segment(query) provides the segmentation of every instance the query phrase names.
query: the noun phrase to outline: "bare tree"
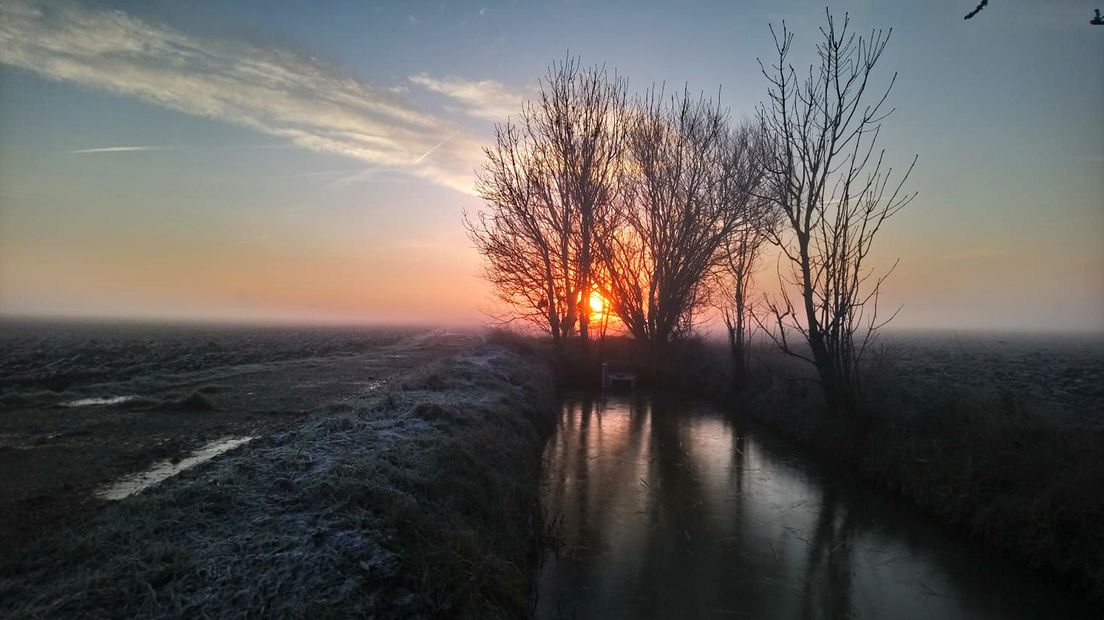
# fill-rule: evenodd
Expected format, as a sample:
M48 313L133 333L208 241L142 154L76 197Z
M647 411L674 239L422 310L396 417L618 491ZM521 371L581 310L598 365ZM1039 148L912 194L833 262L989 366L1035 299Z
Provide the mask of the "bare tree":
M876 146L882 121L893 111L883 109L896 77L896 73L880 95L868 93L871 77L892 32L873 31L866 38L851 33L847 16L840 27L829 12L816 49L819 62L801 80L788 60L794 36L783 26L780 34L771 27L777 55L770 67L760 66L769 83L769 100L758 108L758 119L767 143L765 197L775 203L784 220L781 230L770 237L790 269L778 271L782 284L781 299L770 303L775 341L789 354L805 359L815 365L827 402L837 410L852 410L859 392L859 370L863 355L879 328L889 321L878 316L878 302L882 284L890 272L875 275L868 261L873 242L882 225L916 196L901 191L915 164L915 158L897 182L891 183L892 171ZM797 331L808 345L808 351L797 349L787 333ZM797 317L789 288L797 289L804 317Z
M522 117L539 165L544 173L539 187L543 202L560 211L565 228L573 229L568 238L571 243L562 253L574 257L566 263L573 278L569 288L575 302L580 336L586 342L589 328L589 301L593 285L595 259L593 255L594 233L597 224L605 215L612 203L623 144L624 116L626 105L626 82L616 76L611 79L602 67L581 68L578 59L569 58L563 62L553 65L544 81L536 105L529 107Z
M691 97L688 93L668 98L654 87L636 104L627 135L622 187L615 216L603 231L602 256L605 272L605 293L618 317L633 336L648 341L658 355L675 336L691 330L697 312L710 303L709 277L721 260L724 244L743 221L751 194L749 143L729 138L726 116L713 101Z
M551 335L557 346L576 333L587 339L589 298L594 276L593 238L596 222L605 217L613 198L621 150L626 87L623 79L612 78L600 67L582 68L577 58L553 64L541 84L538 98L523 109L519 121L496 125L496 145L485 149L486 158L476 188L488 207L474 218L464 217L469 236L485 260L485 273L497 296L511 306L514 318L526 319Z
M542 201L538 187L542 172L524 140L522 130L510 123L495 127L496 144L485 149L486 160L477 180L477 191L490 207L471 218L465 215L465 224L469 236L484 259L484 273L497 297L512 307L513 317L528 321L549 334L558 346L574 331L574 305L571 300L573 278L566 269L571 257L562 250L569 246L571 229L563 224L560 212Z
M780 224L779 213L769 201L757 196L748 202L745 216L726 241L722 253L722 262L715 274L716 303L726 328L729 344L733 381L738 387L746 381L748 371L751 339L756 329L757 303L752 288L753 275L758 271L761 250ZM761 160L763 143L759 132L747 125L737 129L732 138L747 145L745 149L754 156L748 158L749 171L745 176L753 190L758 193L763 171Z

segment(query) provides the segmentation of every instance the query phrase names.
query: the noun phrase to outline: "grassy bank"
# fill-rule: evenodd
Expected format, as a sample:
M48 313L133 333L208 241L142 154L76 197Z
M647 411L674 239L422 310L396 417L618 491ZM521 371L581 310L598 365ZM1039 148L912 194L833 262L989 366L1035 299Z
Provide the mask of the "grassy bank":
M707 396L763 422L824 458L850 468L872 482L903 497L925 513L1033 566L1062 575L1091 597L1104 601L1104 424L1101 419L994 386L990 389L958 387L902 375L889 363L868 377L861 410L850 416L833 416L825 405L811 369L770 349L761 350L753 359L753 374L745 389L733 391L723 349L697 341L680 346L671 382L691 393Z
M540 449L552 425L552 389L547 369L536 357L501 347L485 347L418 370L385 392L333 403L294 430L257 440L143 493L106 507L88 522L51 533L0 563L0 617L228 616L249 615L416 617L515 617L529 612L529 585L541 528L537 497Z

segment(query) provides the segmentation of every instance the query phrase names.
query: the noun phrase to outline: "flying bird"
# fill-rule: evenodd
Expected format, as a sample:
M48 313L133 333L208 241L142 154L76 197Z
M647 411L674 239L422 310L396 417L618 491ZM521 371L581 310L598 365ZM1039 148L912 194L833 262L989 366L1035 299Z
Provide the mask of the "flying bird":
M1093 25L1104 25L1104 19L1102 16L1100 9L1094 9L1095 15L1089 22Z
M964 19L970 19L972 18L988 5L988 0L981 0L979 4L975 8L975 9L966 15L965 15Z

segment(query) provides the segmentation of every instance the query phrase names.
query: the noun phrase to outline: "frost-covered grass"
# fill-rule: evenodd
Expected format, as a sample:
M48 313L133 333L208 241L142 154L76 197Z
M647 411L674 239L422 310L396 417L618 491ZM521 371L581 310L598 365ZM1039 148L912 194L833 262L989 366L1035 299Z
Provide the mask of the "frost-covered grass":
M230 616L251 615L417 617L515 617L529 612L529 583L541 528L537 501L540 449L552 422L552 390L547 370L538 359L499 347L485 347L418 370L388 390L373 391L351 405L326 408L294 430L254 441L143 493L108 506L89 521L50 534L0 561L0 617Z
M0 319L0 410L64 404L73 400L104 395L99 391L88 391L91 386L115 385L141 395L160 390L183 375L195 378L196 373L233 366L261 369L289 361L337 355L351 355L378 350L383 346L433 335L429 330L408 328L265 327L133 324L129 323L22 321Z

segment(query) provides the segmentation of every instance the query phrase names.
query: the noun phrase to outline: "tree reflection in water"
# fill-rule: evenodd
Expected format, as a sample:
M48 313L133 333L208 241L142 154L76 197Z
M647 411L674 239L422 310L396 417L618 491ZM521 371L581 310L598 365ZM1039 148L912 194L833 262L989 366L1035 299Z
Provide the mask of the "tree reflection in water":
M1083 617L1055 586L1035 583L1031 577L931 527L892 500L821 471L792 448L756 430L743 428L713 409L668 395L601 399L578 396L564 399L557 430L546 448L542 502L558 543L546 558L539 581L537 617L753 617L760 618L937 617L944 618Z

